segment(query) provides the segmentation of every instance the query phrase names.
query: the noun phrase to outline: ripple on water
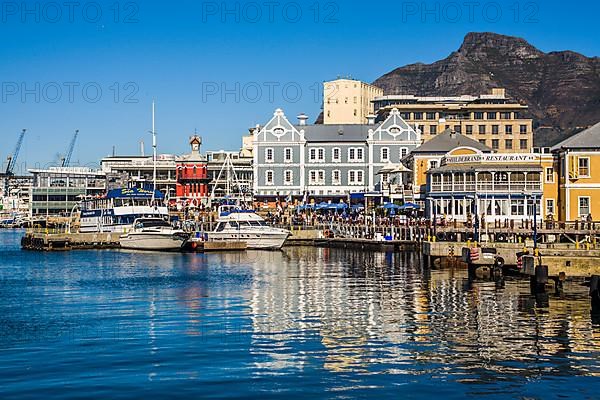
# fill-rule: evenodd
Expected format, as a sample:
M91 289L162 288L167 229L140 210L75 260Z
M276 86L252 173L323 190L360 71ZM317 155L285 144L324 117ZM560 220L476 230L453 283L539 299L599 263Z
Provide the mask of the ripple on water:
M576 283L567 284L564 294L537 298L530 295L528 282L510 279L500 282L470 282L465 271L458 269L427 270L416 255L375 253L309 248L291 248L281 252L252 252L229 254L171 254L95 251L60 253L23 253L18 246L19 234L0 231L0 398L93 398L289 397L338 398L405 396L417 398L514 397L528 398L596 397L600 365L600 325L591 317L586 288Z

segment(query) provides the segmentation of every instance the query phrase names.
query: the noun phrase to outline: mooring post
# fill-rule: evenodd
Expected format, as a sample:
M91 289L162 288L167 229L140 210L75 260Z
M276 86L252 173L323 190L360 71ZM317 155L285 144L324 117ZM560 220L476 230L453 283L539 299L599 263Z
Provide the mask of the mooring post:
M600 314L600 276L596 275L592 275L590 282L590 289L589 294L591 298L591 306L593 314Z
M535 265L535 274L531 278L531 287L534 294L536 293L545 292L545 287L548 282L548 265Z

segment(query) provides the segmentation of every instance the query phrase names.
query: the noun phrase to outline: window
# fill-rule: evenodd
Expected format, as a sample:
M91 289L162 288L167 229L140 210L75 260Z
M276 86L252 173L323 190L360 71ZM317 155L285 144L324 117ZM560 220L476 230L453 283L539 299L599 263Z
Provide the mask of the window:
M363 161L363 149L361 148L349 148L348 151L348 160L351 162L358 162Z
M438 167L438 161L436 160L432 160L428 163L430 164L430 169L433 169Z
M402 159L407 156L408 152L408 149L403 147L403 148L400 149L400 159Z
M497 139L492 139L492 149L494 150L498 150L499 148L499 140Z
M400 114L401 118L405 120L410 119L410 112L401 112Z
M435 120L436 118L436 113L434 112L427 112L426 115L426 119L429 120Z
M578 213L579 217L587 217L590 213L590 197L579 197L578 200Z
M338 170L333 170L332 173L332 184L335 185L341 185L341 172Z
M479 143L480 143L484 145L486 145L486 139L479 139Z
M550 198L548 199L546 199L546 215L554 215L555 213L555 200Z
M268 185L274 185L274 174L272 170L267 170L265 173L265 184Z
M489 120L493 120L497 119L497 113L495 112L488 112L487 115L487 119Z
M501 112L500 114L500 118L503 119L507 119L505 120L511 119L511 112Z
M437 126L435 125L431 125L429 128L429 132L432 136L433 135L437 134Z
M545 170L545 182L548 183L554 183L554 168L552 167L546 167Z
M293 161L293 149L291 148L285 148L284 152L285 154L285 158L284 156L285 162L289 162L288 163Z
M462 129L461 130L461 125L454 125L454 132L459 133L461 133Z
M499 125L492 125L492 134L496 134L495 135L499 134Z
M479 125L479 134L486 134L486 126L484 125Z
M273 148L268 148L266 149L265 150L265 161L270 163L274 162L274 152Z
M589 158L587 157L579 157L578 160L578 177L589 177Z
M293 171L289 170L285 170L284 175L284 184L287 185L292 185L293 183Z
M390 148L385 147L381 148L381 162L389 162L389 149Z
M484 115L484 113L482 112L474 112L474 119L478 120L482 120Z
M513 148L513 140L511 139L506 139L505 142L505 149L510 150L514 149Z
M332 160L335 162L340 162L341 160L341 152L340 148L333 148L332 151Z
M357 109L354 109L353 111L353 115L356 116L357 116Z
M419 133L424 133L425 131L425 125L420 125L419 124L418 129L421 132Z
M325 184L325 171L321 170L320 170L318 171L317 172L318 184L323 185Z
M520 134L527 134L527 125L520 125Z
M362 185L363 183L363 171L361 170L352 170L348 171L348 184L351 185Z
M472 135L473 133L473 125L466 125L466 134L468 135Z
M415 112L413 115L415 120L422 120L423 118L423 113L421 112Z
M520 148L521 150L525 150L528 149L528 140L526 139L521 139L520 142Z
M512 125L505 125L504 128L505 134L510 135L512 135L513 132L512 127L513 129Z
M311 162L324 162L325 158L325 149L323 148L311 148L309 151L309 158Z

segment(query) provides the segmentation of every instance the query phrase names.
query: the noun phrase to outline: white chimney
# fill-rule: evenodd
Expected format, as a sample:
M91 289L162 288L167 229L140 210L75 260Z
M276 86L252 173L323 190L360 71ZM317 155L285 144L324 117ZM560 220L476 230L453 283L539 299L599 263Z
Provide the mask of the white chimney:
M302 113L301 114L297 116L299 123L300 126L305 126L307 121L309 117L306 114Z
M140 150L141 156L145 156L145 154L144 141L142 141L144 140L140 141Z

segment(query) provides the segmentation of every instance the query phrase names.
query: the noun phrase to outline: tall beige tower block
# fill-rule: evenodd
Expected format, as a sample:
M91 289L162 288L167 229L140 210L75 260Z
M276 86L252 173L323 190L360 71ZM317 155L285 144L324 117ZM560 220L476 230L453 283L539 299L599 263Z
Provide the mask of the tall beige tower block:
M375 97L383 96L383 89L361 81L350 79L338 79L332 81L324 82L324 124L363 124L367 123L367 116L374 113L372 101Z

